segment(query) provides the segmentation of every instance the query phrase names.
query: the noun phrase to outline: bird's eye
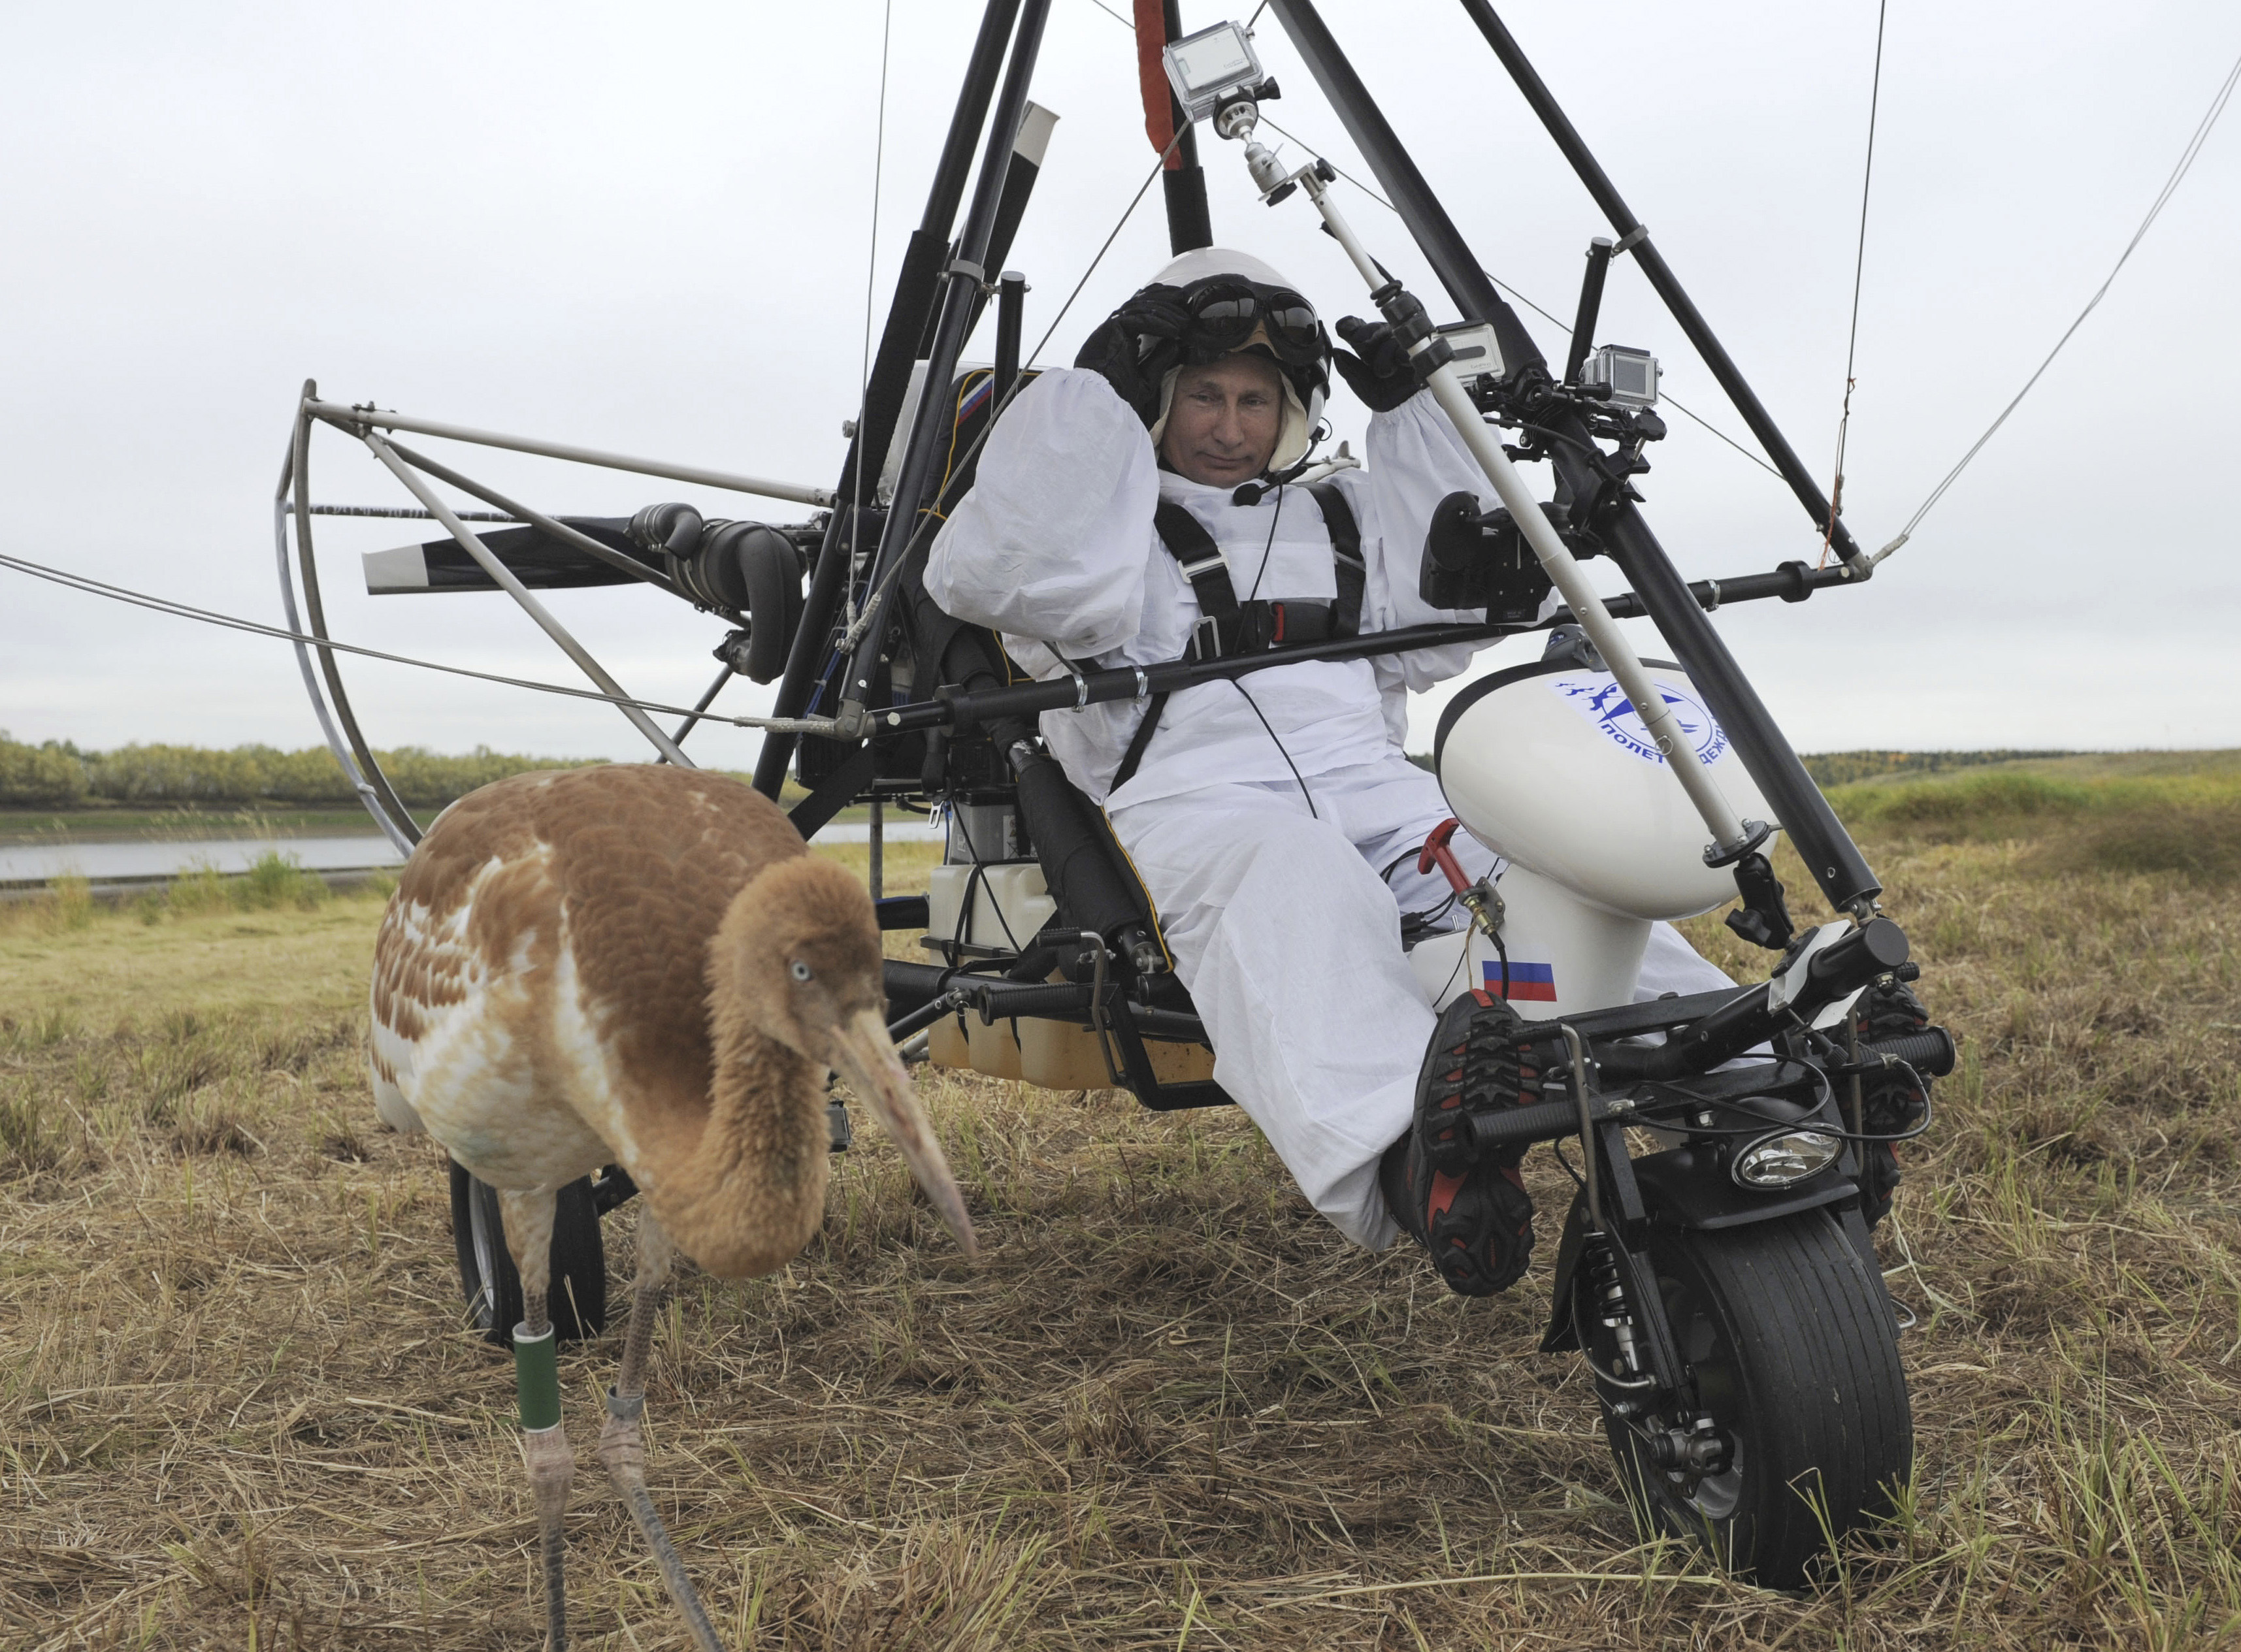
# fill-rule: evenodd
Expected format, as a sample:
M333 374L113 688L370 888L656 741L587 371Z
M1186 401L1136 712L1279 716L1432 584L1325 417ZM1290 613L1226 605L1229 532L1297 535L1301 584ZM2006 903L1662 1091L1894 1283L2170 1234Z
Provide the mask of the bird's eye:
M806 982L813 979L813 972L806 962L797 960L791 962L790 970L793 979L798 982Z

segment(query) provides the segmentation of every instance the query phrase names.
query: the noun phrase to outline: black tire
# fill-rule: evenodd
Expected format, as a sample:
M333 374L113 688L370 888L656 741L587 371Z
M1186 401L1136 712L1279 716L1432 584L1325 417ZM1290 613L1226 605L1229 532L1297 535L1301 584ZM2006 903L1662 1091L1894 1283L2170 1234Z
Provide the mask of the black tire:
M1649 1248L1680 1356L1694 1369L1699 1397L1728 1453L1716 1473L1669 1473L1652 1463L1647 1436L1677 1419L1621 1417L1611 1407L1622 1395L1598 1381L1605 1430L1629 1497L1656 1529L1704 1544L1721 1564L1769 1589L1796 1589L1811 1584L1830 1557L1833 1541L1890 1511L1890 1488L1909 1478L1913 1460L1910 1411L1889 1294L1834 1212L1821 1210L1717 1232L1655 1227ZM1584 1342L1602 1371L1611 1370L1616 1341L1589 1309L1584 1286L1578 1301Z
M512 1328L520 1321L524 1304L521 1281L506 1244L497 1192L452 1161L450 1166L452 1219L458 1269L471 1320L487 1341L500 1348L511 1347ZM556 1196L556 1216L552 1245L548 1311L561 1343L597 1337L606 1322L606 1274L599 1215L589 1177L565 1186Z

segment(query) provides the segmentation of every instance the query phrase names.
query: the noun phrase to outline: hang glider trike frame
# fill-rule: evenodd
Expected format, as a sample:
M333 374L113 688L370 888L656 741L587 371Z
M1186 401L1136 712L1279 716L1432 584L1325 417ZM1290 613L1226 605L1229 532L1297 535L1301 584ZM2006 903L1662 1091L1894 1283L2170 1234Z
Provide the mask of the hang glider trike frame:
M1871 565L1486 0L1460 1L1613 226L1591 246L1567 361L1553 367L1466 244L1310 0L1268 1L1467 327L1488 335L1498 370L1463 374L1442 330L1355 238L1326 187L1336 175L1319 160L1288 173L1250 140L1268 83L1235 88L1212 125L1241 143L1264 200L1304 193L1352 260L1567 604L1549 618L1427 627L1016 684L993 639L940 614L918 578L934 526L970 482L974 439L957 410L975 400L982 435L1021 383L1022 280L1000 271L1034 186L1050 117L1027 99L1050 0L987 0L920 221L909 239L837 484L826 490L512 438L323 399L307 385L275 505L278 552L290 625L328 638L311 544L308 438L323 423L363 442L447 532L405 580L417 588L507 590L670 763L732 674L778 684L766 735L753 783L776 799L791 768L808 793L790 813L806 839L857 802L885 807L934 806L1005 836L971 860L1037 859L1056 906L1050 926L999 948L928 933L940 962L887 964L892 1031L909 1048L947 1023L1057 1023L1091 1036L1106 1075L1159 1110L1226 1102L1204 1068L1167 1058L1207 1046L1204 1027L1167 967L1154 920L1101 818L1040 746L1039 716L1308 660L1356 659L1562 625L1586 633L1582 657L1610 669L1658 737L1662 706L1615 619L1653 622L1839 919L1799 932L1763 851L1774 826L1738 818L1681 743L1661 744L1707 827L1706 863L1733 869L1741 903L1729 925L1782 957L1768 980L1728 991L1567 1017L1544 1070L1565 1077L1548 1100L1477 1127L1486 1150L1575 1138L1587 1178L1558 1261L1546 1348L1586 1346L1621 1461L1665 1482L1668 1523L1734 1522L1709 1488L1737 1470L1670 1318L1663 1233L1724 1231L1813 1210L1843 1214L1843 1246L1888 1320L1857 1187L1863 1129L1861 1077L1900 1067L1918 1080L1950 1067L1951 1044L1934 1027L1864 1045L1814 1031L1870 984L1910 979L1905 938L1876 905L1882 887L1707 617L1722 605L1863 583ZM1803 506L1827 563L1689 584L1657 542L1629 483L1662 423L1582 376L1609 264L1631 256ZM536 600L532 586L638 581L664 589L734 624L709 692L665 731ZM395 441L399 431L525 451L815 506L821 518L790 525L709 523L684 507L652 506L627 521L546 516ZM1849 1081L1850 1130L1829 1169L1773 1200L1686 1163L1689 1149L1637 1158L1626 1133L1800 1087L1830 1121ZM404 848L418 833L359 728L331 649L298 646L305 682L330 741L378 822ZM1161 144L1170 241L1178 252L1212 242L1194 132L1181 103L1147 86L1147 124ZM1876 1402L1888 1423L1879 1474L1904 1472L1905 1401L1892 1354ZM976 399L958 376L962 347L993 298L996 364ZM479 498L505 527L480 532L436 493L431 479ZM927 930L927 898L880 900L883 928ZM1517 465L1542 461L1554 477L1554 509L1543 510L1517 481ZM1599 598L1577 562L1608 555L1630 590ZM1831 1490L1841 1528L1880 1495L1872 1483ZM1138 25L1181 38L1175 3L1144 3ZM1771 1040L1777 1059L1732 1080L1715 1070ZM1754 1549L1763 1576L1803 1575L1807 1560Z

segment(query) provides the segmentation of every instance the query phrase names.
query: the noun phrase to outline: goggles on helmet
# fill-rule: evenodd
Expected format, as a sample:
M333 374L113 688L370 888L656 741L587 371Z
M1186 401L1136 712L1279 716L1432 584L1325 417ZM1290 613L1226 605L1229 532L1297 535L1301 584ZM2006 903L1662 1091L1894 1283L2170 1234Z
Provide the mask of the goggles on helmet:
M1223 272L1181 285L1154 283L1138 291L1087 337L1074 365L1102 374L1150 428L1162 413L1164 381L1178 367L1207 365L1245 349L1267 352L1305 410L1315 410L1327 389L1331 344L1309 302L1290 289Z
M1202 365L1244 347L1259 329L1273 354L1284 365L1301 366L1321 363L1329 353L1328 341L1311 304L1295 291L1226 275L1205 279L1182 290L1181 303L1189 318L1180 341L1191 365Z

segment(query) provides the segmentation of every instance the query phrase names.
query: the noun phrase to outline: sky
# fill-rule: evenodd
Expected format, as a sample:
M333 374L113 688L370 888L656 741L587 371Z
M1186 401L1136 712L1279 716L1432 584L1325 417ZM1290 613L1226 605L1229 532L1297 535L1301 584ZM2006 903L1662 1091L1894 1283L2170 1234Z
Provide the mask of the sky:
M828 0L816 6L572 3L314 7L208 3L7 8L0 21L11 94L0 107L0 549L200 605L277 622L271 504L299 386L425 417L823 486L836 478L874 315L920 211L979 8L940 0ZM1716 621L1798 750L2241 746L2241 663L2226 405L2241 347L2231 271L2241 263L2241 116L2220 129L2105 302L1923 528L1865 588L1723 612ZM1870 547L1885 542L2024 380L2107 273L2241 48L2241 19L2224 0L1990 0L1964 7L1890 0L1844 496L1848 524ZM1842 399L1877 5L1532 0L1501 12L1793 443L1826 482ZM0 571L0 726L18 739L308 746L319 736L288 646L131 609ZM1438 0L1325 0L1324 16L1488 270L1569 318L1588 240L1608 229L1457 6ZM1033 95L1060 117L1010 264L1028 275L1027 335L1056 364L1167 255L1158 189L1119 222L1149 171L1129 30L1092 0L1055 0ZM370 646L560 683L583 679L502 595L368 598L357 555L429 536L418 525L323 520L316 536L334 635ZM1688 578L1728 577L1817 554L1820 537L1779 481L1685 418L1640 483L1650 523ZM630 758L645 748L614 710L378 663L343 667L374 743ZM551 593L550 605L632 693L690 703L712 679L722 622L639 589ZM1236 150L1201 134L1217 240L1268 258L1333 318L1368 310L1360 284L1303 200L1260 205ZM430 441L464 472L556 512L618 513L675 497L712 513L798 522L802 506ZM1599 338L1656 350L1668 392L1749 446L1745 428L1634 269L1613 271ZM1290 145L1369 177L1271 14L1256 29ZM322 430L311 453L319 503L409 504L362 446ZM1348 184L1337 198L1370 247L1446 318L1441 291L1390 211ZM760 737L712 725L692 737L700 761L748 767ZM772 693L737 679L717 706L752 715ZM1366 411L1341 393L1330 422L1358 448ZM1438 693L1415 705L1416 745L1428 746ZM1482 655L1482 670L1531 657L1521 640ZM1562 330L1526 313L1545 351L1562 355ZM1185 0L1187 27L1239 15Z

